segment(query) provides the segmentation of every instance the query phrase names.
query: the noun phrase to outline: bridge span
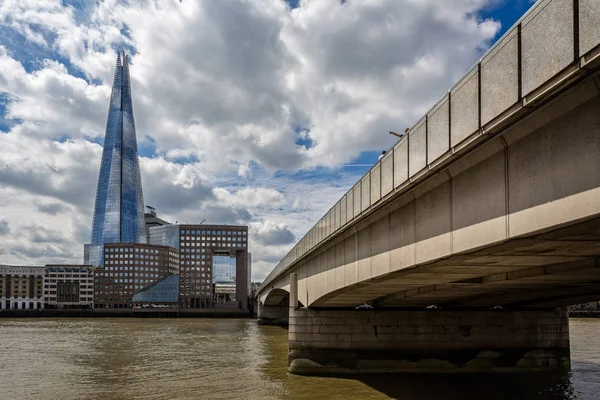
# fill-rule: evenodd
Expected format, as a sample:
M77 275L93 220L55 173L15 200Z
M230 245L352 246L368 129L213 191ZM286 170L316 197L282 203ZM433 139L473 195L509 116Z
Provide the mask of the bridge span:
M593 0L539 0L425 116L333 206L270 273L259 290L259 319L289 321L290 372L311 374L328 373L419 371L557 370L570 368L568 322L563 306L600 299L600 28L600 2ZM355 308L368 303L368 309Z

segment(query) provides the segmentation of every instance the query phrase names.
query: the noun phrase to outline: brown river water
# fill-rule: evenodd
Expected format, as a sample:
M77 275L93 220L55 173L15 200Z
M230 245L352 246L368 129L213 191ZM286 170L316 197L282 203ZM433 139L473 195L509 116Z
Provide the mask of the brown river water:
M0 399L363 399L368 400L394 398L412 400L459 399L463 400L526 399L600 399L600 319L571 319L572 372L560 375L548 374L497 374L423 375L411 374L356 377L350 379L303 377L287 374L287 330L277 327L258 326L255 320L210 319L0 319Z

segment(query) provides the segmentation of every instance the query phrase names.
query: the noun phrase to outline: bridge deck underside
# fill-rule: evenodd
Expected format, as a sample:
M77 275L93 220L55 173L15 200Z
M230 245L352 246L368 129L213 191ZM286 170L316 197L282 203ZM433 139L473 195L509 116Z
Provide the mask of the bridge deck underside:
M316 307L348 307L372 301L377 307L406 308L436 306L446 308L476 308L500 306L512 308L553 307L600 299L600 219L595 219L532 237L511 240L498 245L468 254L456 255L428 264L395 272L385 276L359 283L338 293L332 293L320 300Z

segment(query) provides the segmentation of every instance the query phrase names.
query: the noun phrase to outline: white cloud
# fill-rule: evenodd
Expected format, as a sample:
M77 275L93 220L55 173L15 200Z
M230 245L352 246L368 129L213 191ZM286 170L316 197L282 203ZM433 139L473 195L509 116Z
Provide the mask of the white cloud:
M276 223L270 220L266 220L265 222L253 223L250 226L250 233L256 242L267 246L272 245L286 245L294 242L296 238L294 234L285 223Z
M233 206L241 206L250 208L263 207L275 207L284 204L284 199L283 195L274 189L264 188L253 188L247 187L232 193L222 188L217 188L213 189L213 193L218 201L219 201L223 204Z
M112 0L86 4L83 11L58 1L6 0L0 3L0 24L56 61L36 55L36 68L24 64L29 57L0 39L0 95L8 99L5 118L17 121L8 134L0 133L0 202L12 237L1 246L2 262L35 262L44 260L44 251L53 260L79 261L81 240L88 235L102 147L87 140L103 136L116 50L125 47L132 51L132 89L139 142L157 147L154 156L141 158L144 199L168 219L181 222L250 223L255 279L261 279L291 246L290 237L300 238L359 176L355 173L335 170L364 151L388 148L393 140L386 131L404 129L422 115L480 55L500 28L497 22L479 19L478 12L495 0L351 0L304 0L293 10L280 0L212 1L186 1L162 0L131 2ZM32 242L28 229L35 221L41 232L55 232L55 243ZM322 172L298 181L289 172L314 170Z

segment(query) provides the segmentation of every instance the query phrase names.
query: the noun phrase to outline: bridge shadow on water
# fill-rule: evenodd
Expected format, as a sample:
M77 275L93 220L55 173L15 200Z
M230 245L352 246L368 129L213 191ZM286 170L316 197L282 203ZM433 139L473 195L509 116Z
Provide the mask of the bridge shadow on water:
M392 398L404 400L494 400L522 399L573 400L598 400L600 396L600 379L598 375L599 365L590 363L588 367L579 365L585 369L596 371L595 382L579 382L578 372L560 373L539 373L513 374L509 373L471 374L391 374L356 376L347 379L354 379Z

